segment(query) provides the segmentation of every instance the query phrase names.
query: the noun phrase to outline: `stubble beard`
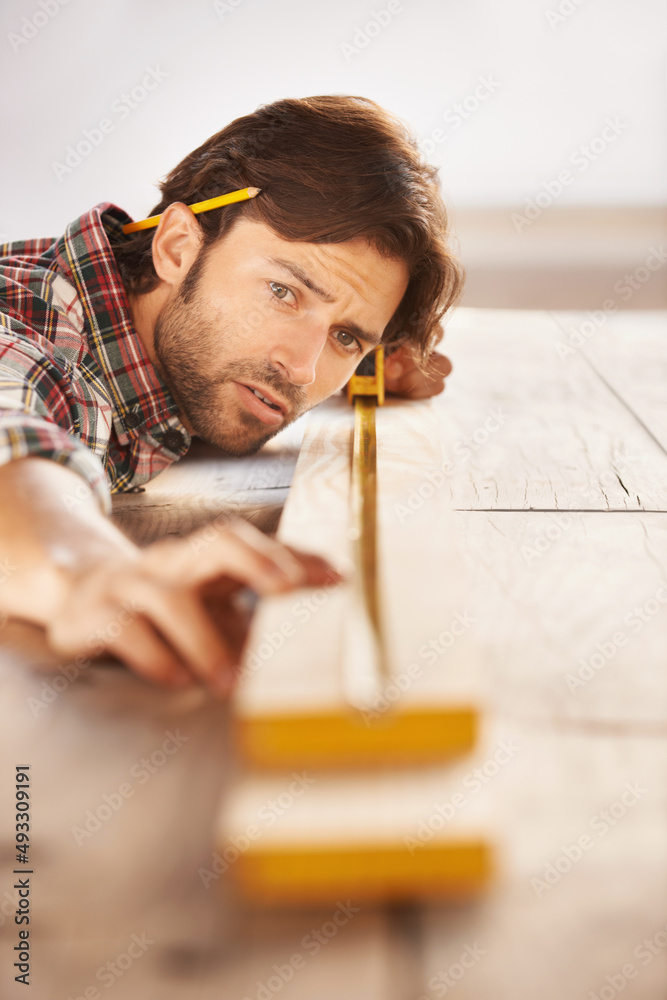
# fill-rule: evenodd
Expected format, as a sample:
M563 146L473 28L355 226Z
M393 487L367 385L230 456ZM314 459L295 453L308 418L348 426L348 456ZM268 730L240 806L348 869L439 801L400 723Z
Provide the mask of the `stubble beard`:
M154 331L154 346L161 374L181 412L186 417L197 436L235 456L253 455L268 441L306 410L303 389L283 379L273 365L247 361L231 361L216 370L214 359L221 346L231 340L205 320L201 306L191 285L187 303L180 294L164 305L156 321ZM258 383L276 391L290 406L289 418L270 430L256 417L235 401L234 381Z

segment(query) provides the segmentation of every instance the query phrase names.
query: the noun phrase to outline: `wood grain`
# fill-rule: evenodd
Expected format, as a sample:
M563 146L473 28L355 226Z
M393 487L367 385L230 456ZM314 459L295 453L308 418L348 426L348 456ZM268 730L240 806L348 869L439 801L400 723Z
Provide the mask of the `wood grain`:
M452 996L480 1000L560 1000L598 994L628 961L638 969L619 994L626 1000L655 1000L664 993L666 948L660 946L647 964L634 953L644 940L657 941L667 922L665 613L662 603L637 632L625 620L634 607L649 607L666 569L664 391L664 313L614 315L572 356L556 352L571 326L581 327L587 316L460 309L447 331L443 348L455 364L444 394L432 403L433 441L454 464L439 492L453 509L462 592L454 604L477 619L460 639L469 642L486 719L478 751L468 766L483 767L504 738L521 748L458 812L456 821L493 829L500 875L486 900L466 905L382 911L365 907L313 956L301 942L333 917L330 910L260 914L240 907L224 875L205 889L197 870L213 864L217 795L234 784L237 766L229 752L224 712L200 696L184 702L147 687L127 672L92 666L34 717L27 699L42 697L47 677L35 668L50 659L35 635L28 653L6 625L1 634L0 756L6 771L28 758L35 780L35 860L39 873L35 934L35 996L48 1000L79 996L96 981L96 970L125 950L131 934L148 932L156 942L113 987L126 1000L250 998L295 953L307 962L277 994L290 1000L414 1000L434 997L468 945L485 951L450 991ZM283 464L194 453L139 494L115 498L118 521L143 541L192 527L229 509L270 509L274 526L296 459L297 447ZM191 740L79 848L70 830L126 780L130 768L161 745L166 730L179 727ZM629 640L572 694L565 675L621 629ZM462 788L468 765L463 761L424 772L433 808ZM585 833L595 844L541 897L531 884ZM645 790L604 835L590 823L636 782ZM5 820L0 835L3 868L2 907L12 883L13 831ZM14 932L2 908L0 955L3 969L11 969ZM392 798L406 804L405 825L419 788L397 782ZM457 641L434 665L436 674L464 661ZM508 414L500 429L472 436L499 407ZM11 785L0 783L1 815L11 816ZM393 502L405 504L414 486L407 482ZM379 782L391 801L393 779L385 776ZM317 648L316 614L307 641ZM8 987L3 994L12 1000L26 991ZM450 620L446 600L440 609L445 627ZM296 823L298 812L285 811L285 822ZM311 518L337 516L324 507Z
M667 510L667 455L579 350L560 358L557 349L564 336L553 318L543 313L467 309L459 310L448 327L442 349L453 359L454 369L443 395L433 403L441 417L440 437L451 468L447 488L457 509L564 510ZM606 367L615 367L620 381L626 364L620 358L636 354L638 340L646 344L646 367L634 360L638 387L642 368L654 397L659 398L661 375L651 374L651 360L659 359L660 333L655 326L630 327L635 339L628 336ZM600 352L606 351L600 336ZM664 372L664 359L657 372Z
M615 394L625 403L628 410L649 432L663 450L667 452L667 335L664 311L642 311L635 313L609 313L602 309L583 314L555 313L554 317L560 332L560 342L567 348L574 347L574 354L580 352ZM563 358L566 362L573 354L565 353ZM661 485L667 489L664 477Z

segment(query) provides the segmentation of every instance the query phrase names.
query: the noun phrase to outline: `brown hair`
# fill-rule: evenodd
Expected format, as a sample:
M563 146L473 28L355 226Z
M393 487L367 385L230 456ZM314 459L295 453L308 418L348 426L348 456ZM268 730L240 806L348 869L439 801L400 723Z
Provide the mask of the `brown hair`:
M183 159L160 185L162 198L149 214L160 214L171 202L193 203L246 186L262 188L257 198L196 215L204 235L200 257L242 217L263 222L283 239L316 243L339 243L365 238L381 255L405 261L411 275L406 293L384 332L384 345L409 341L425 359L437 333L439 321L460 296L465 272L448 243L447 213L438 188L437 169L422 160L416 143L404 124L368 98L338 95L279 100L232 122ZM144 230L112 245L121 277L128 292L145 294L159 284L150 253L155 230Z

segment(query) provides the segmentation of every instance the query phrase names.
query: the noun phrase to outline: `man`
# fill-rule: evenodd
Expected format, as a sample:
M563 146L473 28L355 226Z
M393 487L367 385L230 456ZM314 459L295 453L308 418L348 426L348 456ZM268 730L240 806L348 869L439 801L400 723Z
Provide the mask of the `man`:
M388 347L387 389L416 399L439 392L452 365L432 349L442 334L440 320L459 293L463 274L447 243L447 221L433 168L423 164L404 126L368 99L327 96L276 102L235 121L188 156L161 183L162 199L150 214L162 216L158 228L124 236L128 215L106 202L74 221L59 240L34 240L5 246L0 264L0 547L10 575L0 590L0 611L42 625L53 649L70 658L90 649L91 636L104 634L107 649L144 677L172 686L201 682L223 697L230 687L248 626L233 597L242 585L266 594L339 580L334 570L319 558L289 549L238 521L202 549L189 538L137 548L109 521L110 493L135 489L185 454L194 434L237 456L253 453L282 427L344 386L363 356L381 341ZM261 189L255 198L196 215L186 206L249 185ZM128 603L142 612L128 615Z

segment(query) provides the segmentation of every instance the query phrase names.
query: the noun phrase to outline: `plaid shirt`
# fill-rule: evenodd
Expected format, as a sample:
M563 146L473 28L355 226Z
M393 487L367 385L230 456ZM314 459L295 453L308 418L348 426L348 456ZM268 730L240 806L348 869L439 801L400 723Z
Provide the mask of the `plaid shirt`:
M191 439L180 420L175 403L131 323L129 305L109 243L109 235L120 236L122 225L132 220L118 207L104 202L71 223L60 239L36 239L0 245L0 463L30 455L47 457L73 469L86 480L108 513L111 509L110 492L127 491L141 485L186 453Z

